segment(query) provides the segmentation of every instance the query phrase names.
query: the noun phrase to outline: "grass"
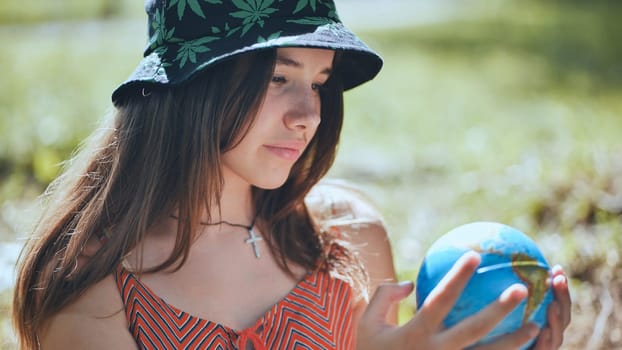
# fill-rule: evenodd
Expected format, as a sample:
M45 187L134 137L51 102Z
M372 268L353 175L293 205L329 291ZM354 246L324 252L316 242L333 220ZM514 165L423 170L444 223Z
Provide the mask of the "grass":
M398 271L402 279L414 279L425 250L439 235L464 222L484 220L500 221L518 227L536 239L550 263L561 263L571 277L574 318L563 349L608 349L622 347L622 337L614 317L622 311L620 276L622 177L622 73L619 63L622 47L615 38L621 26L614 21L621 5L608 1L520 2L504 1L502 6L488 6L477 15L425 26L362 33L363 38L384 56L386 64L378 79L346 94L346 119L340 152L331 176L349 178L367 189L384 213L390 229ZM33 199L57 173L59 162L68 157L74 147L109 109L109 93L130 74L139 58L135 49L144 45L143 21L109 19L104 21L0 25L0 65L6 67L0 89L0 207L0 241L13 241L27 229ZM0 344L9 344L4 318L0 323ZM414 297L401 308L403 321L414 306ZM3 291L0 311L7 311L8 293Z

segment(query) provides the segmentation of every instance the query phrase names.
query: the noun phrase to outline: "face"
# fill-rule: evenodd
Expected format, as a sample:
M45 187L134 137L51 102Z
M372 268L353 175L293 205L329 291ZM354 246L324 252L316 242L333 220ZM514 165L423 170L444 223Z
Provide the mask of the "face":
M265 189L279 188L286 180L294 163L298 160L313 137L321 121L320 110L320 88L328 79L331 71L334 51L330 50L303 48L277 48L275 69L264 98L252 125L242 140L232 149L224 153L222 158L225 183L235 181Z

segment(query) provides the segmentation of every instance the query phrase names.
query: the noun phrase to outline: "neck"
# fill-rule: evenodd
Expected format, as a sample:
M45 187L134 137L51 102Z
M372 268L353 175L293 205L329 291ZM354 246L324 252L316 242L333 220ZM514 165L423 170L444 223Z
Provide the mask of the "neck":
M252 198L251 187L247 182L243 181L236 176L231 176L225 172L225 180L220 201L220 207L213 207L210 214L211 219L210 222L226 221L232 223L244 225L250 225L253 221L255 217L255 211L253 207Z

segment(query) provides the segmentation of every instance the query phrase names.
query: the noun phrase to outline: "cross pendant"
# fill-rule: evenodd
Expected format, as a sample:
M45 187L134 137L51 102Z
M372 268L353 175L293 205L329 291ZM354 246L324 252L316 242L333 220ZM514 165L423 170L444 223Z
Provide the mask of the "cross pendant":
M264 239L260 236L256 235L252 227L248 230L248 231L250 238L246 239L245 242L247 244L252 244L254 252L256 258L260 258L260 253L259 248L257 244L257 242L261 241Z

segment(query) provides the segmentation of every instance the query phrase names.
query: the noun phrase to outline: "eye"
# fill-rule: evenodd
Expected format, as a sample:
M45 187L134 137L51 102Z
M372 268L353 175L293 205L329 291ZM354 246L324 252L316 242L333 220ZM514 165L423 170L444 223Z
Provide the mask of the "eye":
M321 91L324 87L324 84L315 83L311 85L312 89L313 90L317 92Z
M284 84L288 81L287 80L284 76L276 76L276 75L272 77L271 82L273 83L280 84Z

